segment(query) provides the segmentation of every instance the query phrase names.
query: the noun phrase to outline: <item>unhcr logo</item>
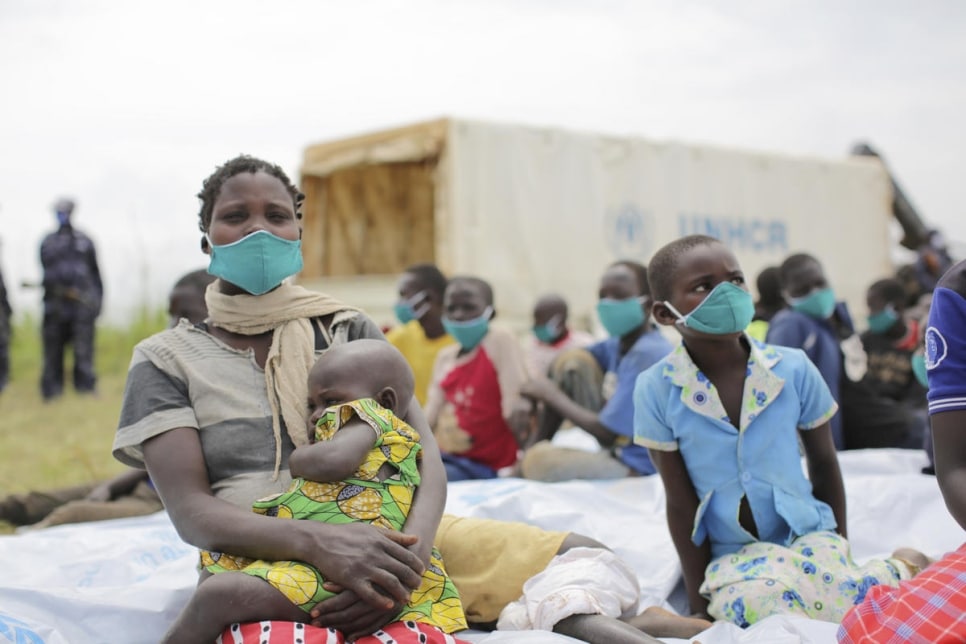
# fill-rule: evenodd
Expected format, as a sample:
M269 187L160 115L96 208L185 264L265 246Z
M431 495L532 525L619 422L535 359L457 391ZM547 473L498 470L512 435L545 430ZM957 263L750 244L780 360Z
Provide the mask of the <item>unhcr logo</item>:
M634 204L626 204L608 212L605 219L605 226L606 242L613 257L645 261L653 251L656 234L655 222L652 214L642 210Z

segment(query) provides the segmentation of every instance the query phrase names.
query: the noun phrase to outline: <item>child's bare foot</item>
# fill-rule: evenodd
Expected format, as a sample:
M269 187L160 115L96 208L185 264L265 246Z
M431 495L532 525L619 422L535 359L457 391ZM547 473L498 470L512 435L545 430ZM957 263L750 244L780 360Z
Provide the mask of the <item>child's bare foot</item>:
M914 576L934 562L933 560L923 553L915 549L902 547L897 549L892 553L891 557L901 561L909 566Z
M712 623L708 620L678 615L658 606L653 606L646 609L639 615L628 620L628 623L651 636L660 638L669 637L684 639L688 639L711 627Z

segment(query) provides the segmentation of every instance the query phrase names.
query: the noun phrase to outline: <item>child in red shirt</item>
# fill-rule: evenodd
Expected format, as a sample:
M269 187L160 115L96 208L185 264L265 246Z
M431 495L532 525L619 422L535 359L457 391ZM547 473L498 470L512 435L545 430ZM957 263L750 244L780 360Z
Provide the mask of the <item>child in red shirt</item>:
M490 321L495 317L492 289L486 281L474 277L455 277L450 280L444 295L444 328L458 343L440 350L434 366L432 383L427 398L426 413L440 444L449 481L491 478L501 469L515 464L520 441L528 431L532 413L532 404L520 395L520 387L527 379L525 363L518 341L509 330L491 326Z

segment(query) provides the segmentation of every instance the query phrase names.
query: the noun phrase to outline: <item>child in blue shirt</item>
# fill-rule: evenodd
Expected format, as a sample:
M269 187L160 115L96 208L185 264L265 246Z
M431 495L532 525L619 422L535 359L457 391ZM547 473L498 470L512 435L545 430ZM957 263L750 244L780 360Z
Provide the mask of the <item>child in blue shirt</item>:
M650 475L656 472L645 448L633 444L633 388L638 375L670 352L672 347L649 319L651 299L646 267L636 262L624 260L611 264L605 271L599 283L597 314L609 337L584 349L574 349L563 353L555 359L550 368L550 377L534 377L521 388L523 394L543 405L535 444L528 449L522 461L522 475L527 478L550 482L574 479L611 479L634 475ZM555 445L550 442L564 419L583 429L596 439L603 450L595 453Z
M680 558L692 612L746 626L773 614L788 613L835 622L874 585L908 579L918 568L897 558L857 566L851 559L846 534L845 492L829 424L838 407L818 370L801 350L761 344L743 333L755 311L738 259L715 238L695 235L678 239L658 251L649 264L654 316L659 324L674 326L684 339L681 347L639 376L635 389L635 441L649 448L666 490L668 524ZM798 437L807 457L808 477L802 472ZM903 551L905 558L917 558L921 553Z

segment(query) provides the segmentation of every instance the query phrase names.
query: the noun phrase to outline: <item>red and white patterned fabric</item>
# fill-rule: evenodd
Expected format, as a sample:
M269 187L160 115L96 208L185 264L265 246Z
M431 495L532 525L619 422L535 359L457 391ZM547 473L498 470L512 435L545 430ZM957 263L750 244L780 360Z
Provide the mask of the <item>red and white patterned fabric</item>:
M958 549L933 564L911 580L900 582L899 588L879 586L870 589L863 602L852 609L845 616L838 631L839 644L897 644L902 643L937 644L966 642L966 543Z
M340 632L332 629L315 627L300 623L280 621L263 621L240 624L233 624L216 640L216 644L346 644L347 640ZM411 621L391 623L371 635L355 640L355 644L471 644L447 634L433 626Z

